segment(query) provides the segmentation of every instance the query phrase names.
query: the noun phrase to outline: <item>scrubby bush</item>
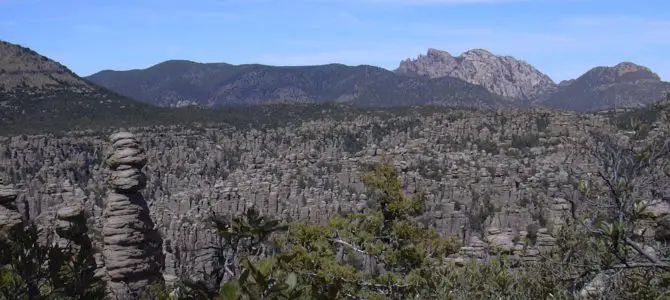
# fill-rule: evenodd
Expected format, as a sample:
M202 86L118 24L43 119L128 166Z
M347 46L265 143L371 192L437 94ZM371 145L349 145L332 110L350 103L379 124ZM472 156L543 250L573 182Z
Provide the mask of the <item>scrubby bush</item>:
M2 234L0 238L0 299L5 300L39 299L86 300L105 299L105 283L95 276L95 266L92 248L68 246L62 247L41 242L36 225L32 224L28 226L18 226Z

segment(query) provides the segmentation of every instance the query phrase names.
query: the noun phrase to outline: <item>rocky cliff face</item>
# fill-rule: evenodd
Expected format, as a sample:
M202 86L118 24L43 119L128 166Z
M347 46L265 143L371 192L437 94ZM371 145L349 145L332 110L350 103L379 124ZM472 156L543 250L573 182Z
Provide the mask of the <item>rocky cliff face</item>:
M509 56L497 56L483 49L476 49L464 52L461 56L454 57L447 52L429 48L426 55L421 55L415 59L408 59L401 62L396 72L409 75L426 76L431 78L448 77L455 77L484 87L493 93L510 99L521 100L532 100L542 94L553 91L556 85L548 76L542 73L529 64Z
M108 285L117 299L136 299L152 284L158 283L163 281L161 270L163 265L162 252L162 242L149 215L149 210L143 195L138 192L146 186L146 177L140 169L146 164L146 156L134 136L130 133L123 132L114 134L110 137L113 151L106 159L106 164L109 168L110 174L108 183L111 189L108 193L103 214L102 232L104 241L104 247L103 254L105 267L110 281Z

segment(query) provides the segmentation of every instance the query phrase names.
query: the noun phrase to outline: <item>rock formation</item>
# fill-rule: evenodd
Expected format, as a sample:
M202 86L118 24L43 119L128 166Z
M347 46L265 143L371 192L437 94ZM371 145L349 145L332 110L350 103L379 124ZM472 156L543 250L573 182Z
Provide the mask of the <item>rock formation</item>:
M15 202L17 198L17 193L13 185L4 185L2 179L0 179L0 232L10 230L14 228L22 223L22 216Z
M103 266L102 258L98 255L88 234L87 219L83 204L79 202L70 202L58 210L56 216L56 232L59 237L57 241L59 246L63 249L67 249L74 254L76 253L78 258L84 258L87 260L82 262L88 267L82 269L82 273L77 275L89 281L90 279L102 280L106 279Z
M497 56L483 49L475 49L467 51L458 57L451 56L448 52L429 48L426 55L421 55L416 59L408 59L401 62L396 72L403 74L425 76L432 78L445 77L455 77L471 83L483 86L492 93L512 99L525 100L533 99L541 94L554 90L556 85L548 76L542 73L529 64L509 56Z
M328 117L285 126L271 126L261 129L234 128L227 125L205 128L164 127L132 129L141 134L147 158L152 162L143 168L150 177L141 192L149 202L151 217L161 233L166 254L164 277L170 280L199 275L216 261L207 249L217 238L204 223L211 212L223 215L240 213L253 204L264 214L289 219L322 222L335 213L358 211L371 203L360 177L370 164L385 157L397 163L403 186L408 193L420 189L426 192L425 223L444 235L458 237L466 247L463 257L477 257L497 248L496 243L509 251L511 238L514 243L513 252L528 261L541 259L540 252L551 243L550 235L570 213L565 200L574 200L575 180L593 171L586 162L566 163L566 157L577 157L569 141L580 141L589 129L606 130L608 117L603 115L581 115L567 112L544 115L542 111L474 111L456 110L440 111L433 113L413 113L381 118L369 115L352 115L345 121ZM24 182L26 192L21 194L30 204L31 212L54 216L58 208L70 198L69 192L59 192L52 184L61 185L71 175L70 182L84 190L86 212L91 213L89 229L95 235L102 228L111 212L136 209L126 195L124 205L109 201L105 209L107 170L103 163L103 146L108 144L107 137L94 132L74 133L58 137L44 135L0 138L0 170L10 170L14 183ZM119 141L110 165L122 171L121 162L136 169L145 162L138 148L126 147ZM145 181L139 171L136 176L112 176L118 185L131 187ZM121 229L113 229L104 234L106 243L118 238L110 234ZM115 223L127 224L115 217ZM111 190L111 194L127 194Z
M73 202L75 203L68 203L57 211L57 215L56 232L60 238L59 243L64 247L66 243L71 242L79 246L79 245L90 244L87 234L86 219L83 206L79 203Z
M146 178L141 169L146 163L147 159L137 140L131 133L123 132L111 135L112 151L106 158L106 164L110 171L108 183L111 188L108 193L103 213L103 232L104 248L103 253L105 266L109 280L108 285L118 299L135 299L147 289L150 285L162 282L161 268L163 264L161 239L150 217L147 203L139 192L146 184Z

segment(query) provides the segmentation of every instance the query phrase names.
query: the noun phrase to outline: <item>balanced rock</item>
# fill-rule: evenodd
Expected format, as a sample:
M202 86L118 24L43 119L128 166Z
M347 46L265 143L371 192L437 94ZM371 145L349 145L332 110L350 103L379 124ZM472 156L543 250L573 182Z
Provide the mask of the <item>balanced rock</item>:
M112 144L112 153L108 153L106 164L110 170L108 182L113 189L109 189L103 213L103 228L102 232L104 243L103 255L111 292L118 299L135 299L142 296L152 284L163 282L161 271L163 264L162 241L151 220L147 204L139 190L143 189L146 184L146 179L141 169L146 163L147 159L139 143L131 133L122 132L114 134L110 137Z
M77 202L69 203L57 211L57 216L56 231L59 236L68 240L79 240L87 234L86 221L86 217L84 213L84 208L82 204Z

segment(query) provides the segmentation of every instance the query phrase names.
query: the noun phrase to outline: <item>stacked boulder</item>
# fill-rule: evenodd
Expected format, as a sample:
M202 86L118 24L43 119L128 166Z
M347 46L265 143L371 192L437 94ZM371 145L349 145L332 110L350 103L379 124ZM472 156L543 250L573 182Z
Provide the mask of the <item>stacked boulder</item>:
M56 217L56 232L60 238L59 243L61 247L72 246L85 246L90 247L91 242L87 234L86 218L83 205L78 202L72 202L65 205L57 211Z
M6 232L22 224L22 216L15 202L17 198L17 192L11 184L7 185L3 184L2 178L0 181L0 232Z
M81 261L86 267L81 269L81 273L77 274L81 278L87 280L95 279L98 280L104 280L104 271L101 267L102 263L97 261L93 244L88 234L87 221L84 206L82 202L68 202L56 212L56 224L55 228L58 236L57 242L60 249L68 249L79 258L84 258L86 261Z
M133 134L125 132L121 132L111 135L112 150L106 156L106 164L109 170L108 183L110 187L103 212L103 235L104 245L103 256L108 279L108 286L116 299L136 299L140 297L155 284L159 284L163 282L161 271L163 265L162 244L161 238L150 217L148 206L143 196L139 191L146 186L146 178L141 169L147 163L147 158L139 143Z

